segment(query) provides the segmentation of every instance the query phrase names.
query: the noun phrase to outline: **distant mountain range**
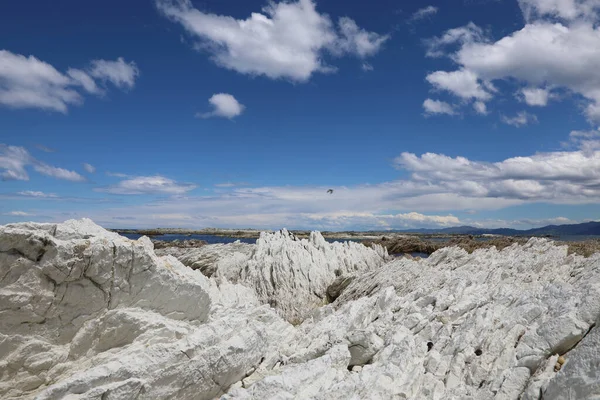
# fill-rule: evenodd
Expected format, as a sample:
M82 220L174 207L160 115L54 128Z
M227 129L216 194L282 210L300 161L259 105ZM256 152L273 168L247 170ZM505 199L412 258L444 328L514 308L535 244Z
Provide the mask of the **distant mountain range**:
M507 228L489 229L485 229L468 226L464 226L436 229L421 229L399 230L395 232L410 233L433 234L469 234L473 235L490 234L513 236L559 236L592 235L600 235L600 222L593 221L578 224L560 225L549 225L544 227L525 230L520 230Z

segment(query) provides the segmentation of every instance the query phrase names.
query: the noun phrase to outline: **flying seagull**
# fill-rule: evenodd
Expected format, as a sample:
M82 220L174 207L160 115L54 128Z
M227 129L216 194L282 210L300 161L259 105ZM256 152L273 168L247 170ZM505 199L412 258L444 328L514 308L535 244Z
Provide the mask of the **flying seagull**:
M332 194L333 193L333 189L329 189L327 192L328 194Z

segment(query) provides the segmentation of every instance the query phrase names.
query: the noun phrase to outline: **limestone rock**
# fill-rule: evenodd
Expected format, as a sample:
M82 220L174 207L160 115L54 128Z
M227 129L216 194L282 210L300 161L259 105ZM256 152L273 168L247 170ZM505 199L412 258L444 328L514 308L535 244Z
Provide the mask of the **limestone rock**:
M0 398L35 398L40 399L75 398L212 398L221 394L263 360L273 346L292 328L267 307L261 307L252 292L237 285L225 284L221 287L171 257L158 258L153 252L151 242L145 237L135 242L105 231L87 219L57 225L41 224L24 224L0 227Z
M183 250L205 252L204 270L214 270L210 278L184 265L172 256L157 257L148 238L132 241L106 231L86 219L58 224L17 224L0 227L0 399L209 399L221 396L225 399L303 398L314 399L412 398L417 399L532 399L595 398L600 396L600 330L600 254L585 258L567 253L567 248L542 239L532 239L524 245L514 244L499 251L493 248L476 250L471 254L457 247L439 249L426 260L388 259L382 248L367 249L358 244L328 243L316 232L307 240L299 240L285 231L263 235L256 245L225 245ZM333 303L324 305L327 289L351 276L355 276ZM299 318L296 327L281 318Z

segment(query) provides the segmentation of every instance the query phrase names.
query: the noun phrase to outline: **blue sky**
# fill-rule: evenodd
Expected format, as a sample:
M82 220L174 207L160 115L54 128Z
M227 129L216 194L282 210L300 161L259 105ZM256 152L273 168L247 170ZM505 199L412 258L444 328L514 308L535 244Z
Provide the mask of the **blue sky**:
M6 5L0 18L0 224L30 220L50 222L86 216L107 227L227 227L340 229L389 229L461 225L528 227L598 219L600 187L600 70L600 33L594 0L476 0L449 2L344 1L312 2L141 0L88 3L77 1L44 2L24 0Z

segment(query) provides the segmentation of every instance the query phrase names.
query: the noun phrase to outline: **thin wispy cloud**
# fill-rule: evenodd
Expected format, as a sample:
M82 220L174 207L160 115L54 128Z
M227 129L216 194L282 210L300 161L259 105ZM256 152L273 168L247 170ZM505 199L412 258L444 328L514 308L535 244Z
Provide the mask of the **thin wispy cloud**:
M57 151L54 149L41 144L35 144L35 146L37 149L47 153L53 153Z
M188 183L183 183L158 175L152 176L141 176L125 179L117 184L102 188L96 188L95 191L114 194L129 195L141 195L145 194L152 195L179 195L184 194L196 188L196 185Z
M537 116L533 114L529 113L525 111L522 111L513 116L502 116L501 119L503 123L517 127L521 127L526 126L530 124L538 122Z
M18 195L26 197L39 198L57 198L58 196L57 194L53 193L47 193L39 191L35 191L27 190L28 191L23 191L17 192Z
M30 213L22 211L10 211L12 212L4 213L4 215L11 216L22 217L26 217L35 216L35 214Z
M413 23L421 20L429 18L434 15L438 13L439 9L439 8L431 5L430 6L424 7L420 9L413 13L409 19L409 22L413 22Z
M85 171L91 174L95 173L96 172L96 168L90 164L86 163L83 163L83 168L84 166Z
M215 187L222 188L230 188L234 187L245 186L249 185L248 183L244 182L222 182L224 183L220 183L214 184Z
M0 177L4 180L16 180L29 181L29 176L26 167L30 166L37 172L43 175L55 178L76 182L80 182L85 181L85 178L76 172L62 168L53 166L43 162L33 157L25 148L17 146L9 146L4 144L0 144Z

